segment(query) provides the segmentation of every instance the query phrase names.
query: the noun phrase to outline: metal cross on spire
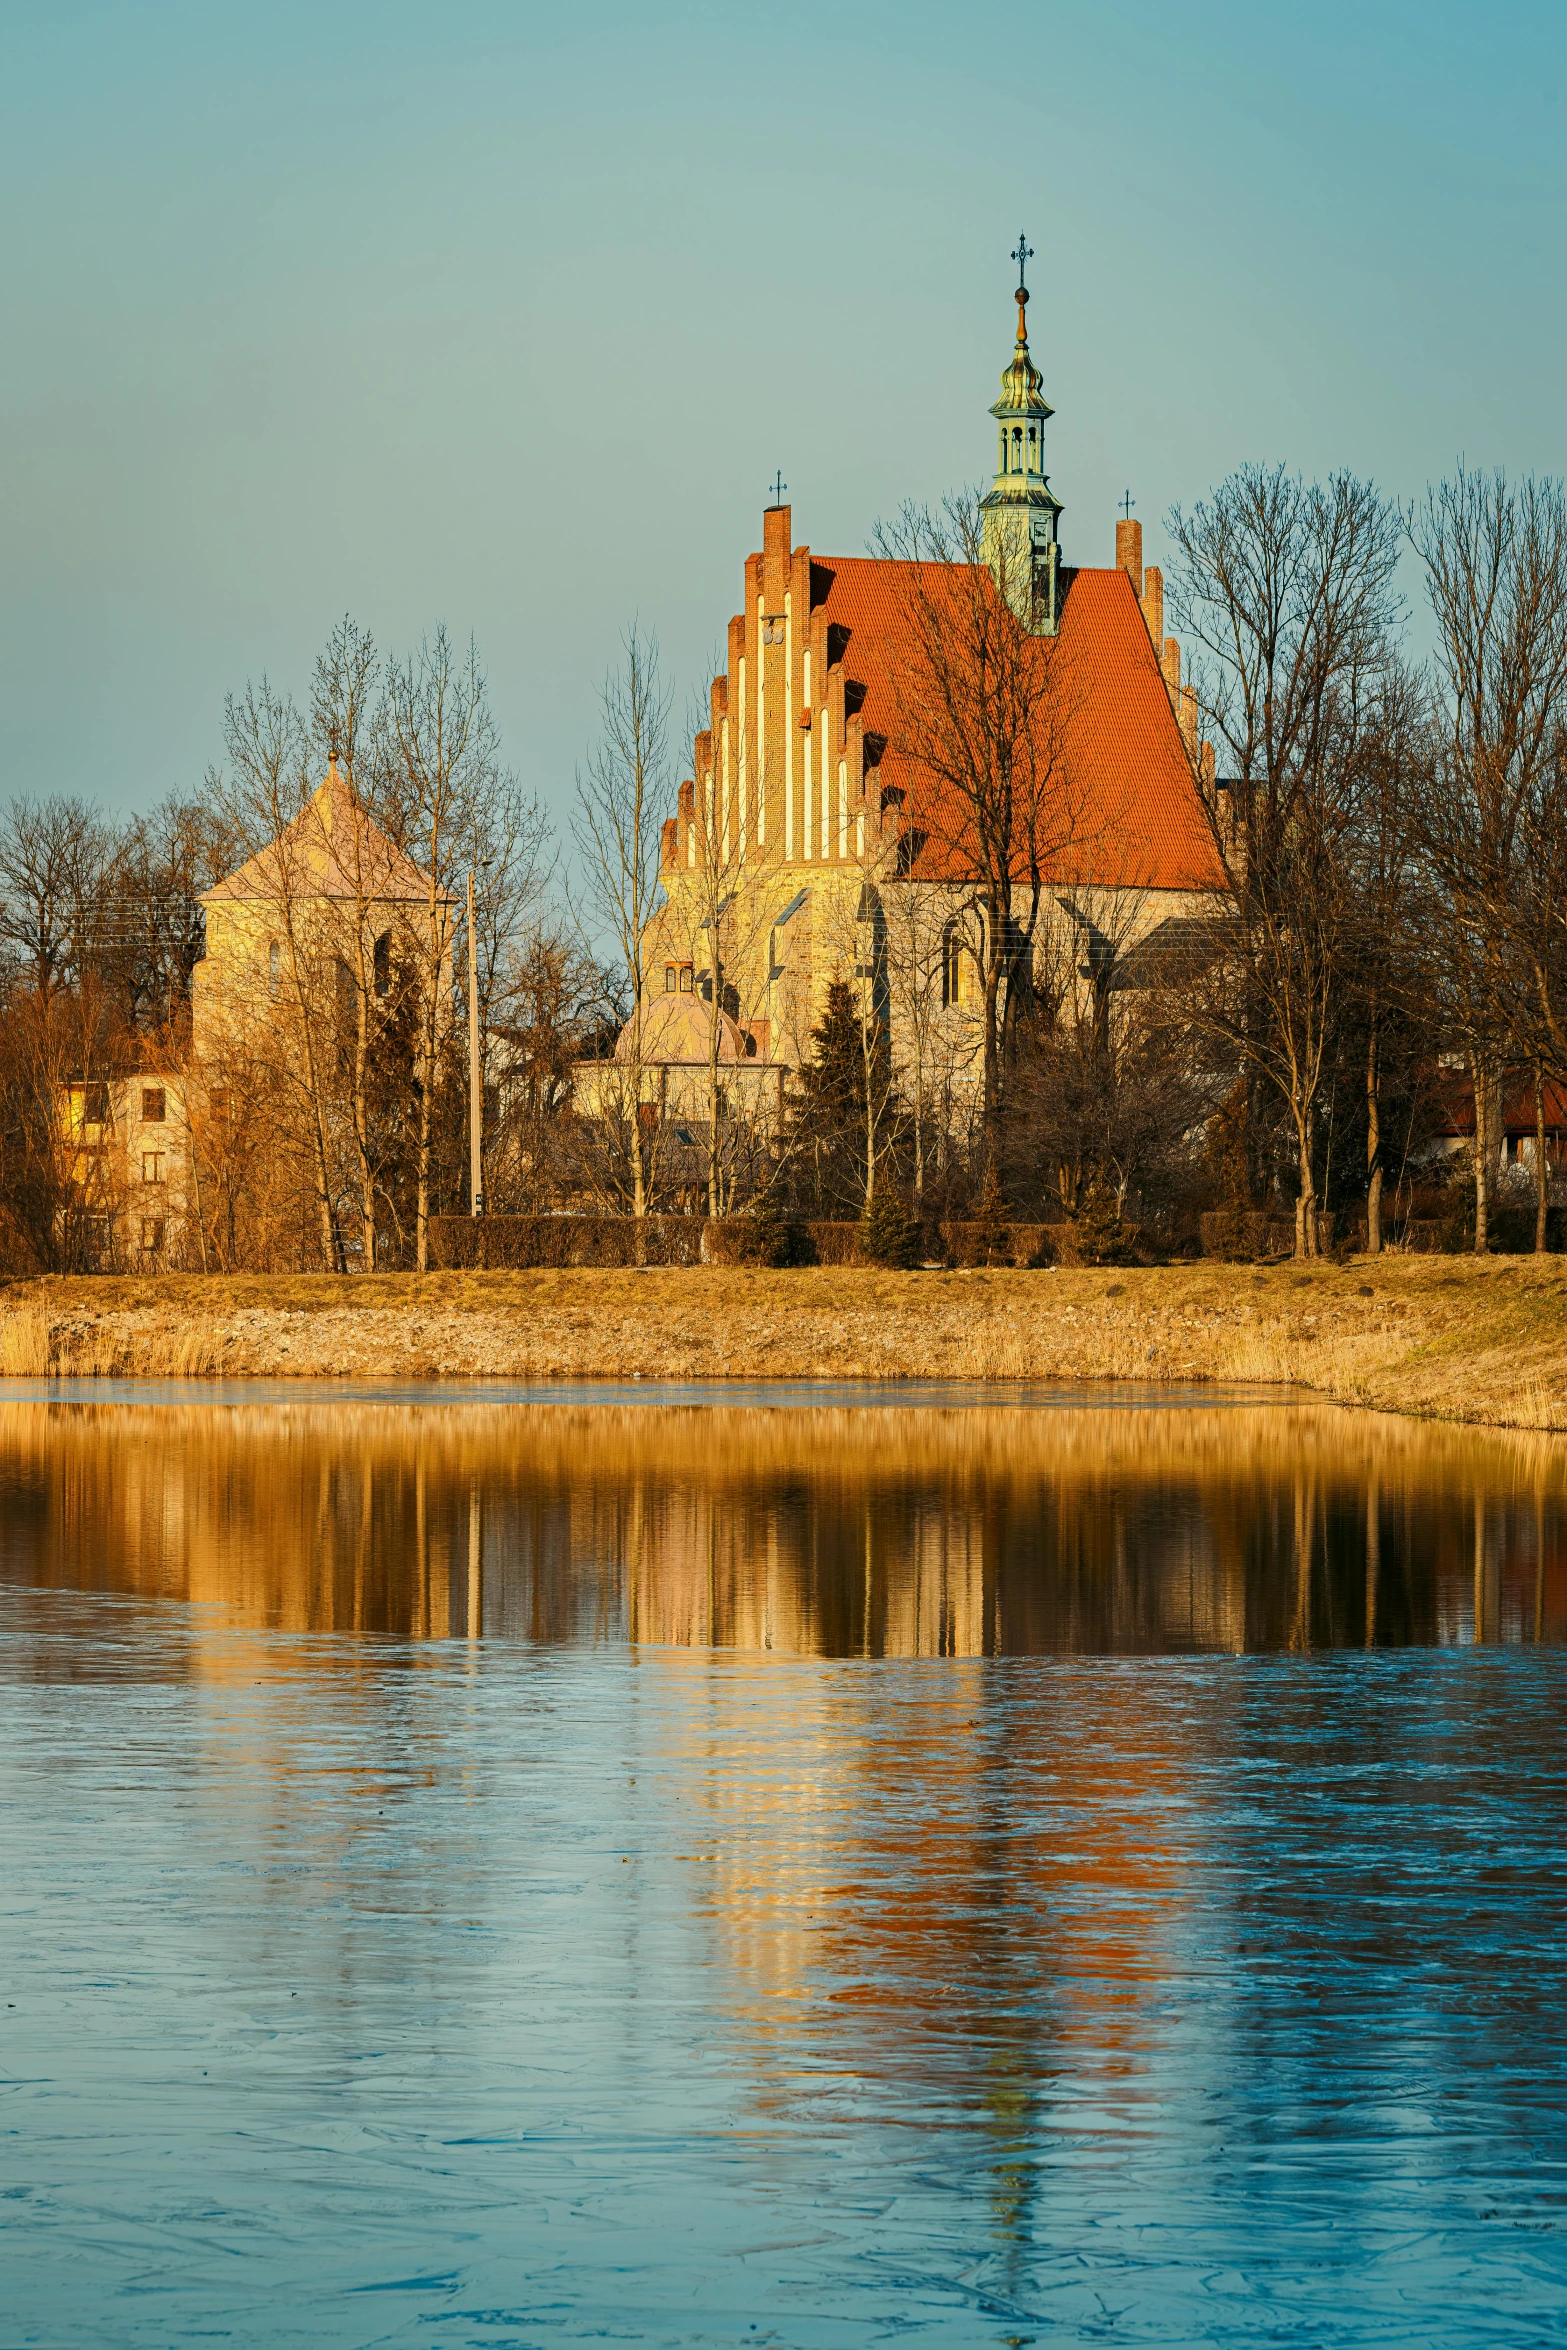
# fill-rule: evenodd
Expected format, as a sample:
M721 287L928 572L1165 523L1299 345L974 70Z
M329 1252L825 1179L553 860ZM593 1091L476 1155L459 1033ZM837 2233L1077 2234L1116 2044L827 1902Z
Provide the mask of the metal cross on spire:
M1135 502L1128 488L1123 494L1122 506L1125 517L1129 522Z
M1033 249L1027 245L1024 233L1020 232L1018 244L1009 257L1017 261L1019 272L1019 289L1023 287L1025 279L1025 266L1027 259L1033 257Z
M781 506L783 499L783 495L788 486L783 479L780 468L771 490L772 503L776 506Z

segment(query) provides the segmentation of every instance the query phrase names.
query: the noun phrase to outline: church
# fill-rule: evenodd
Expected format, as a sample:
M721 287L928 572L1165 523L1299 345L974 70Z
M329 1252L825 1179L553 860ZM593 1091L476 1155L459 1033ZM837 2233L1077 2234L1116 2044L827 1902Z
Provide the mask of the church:
M897 1065L906 1069L927 1028L952 1061L955 1084L978 1084L976 1015L991 954L979 816L929 752L929 732L910 700L910 676L942 670L940 599L957 614L1006 605L1037 652L1037 709L1047 706L1056 818L1048 845L1014 838L1004 852L1033 887L1026 951L1059 963L1071 992L1083 971L1127 970L1165 927L1208 915L1227 886L1203 800L1214 771L1175 638L1164 635L1161 573L1143 564L1141 523L1107 517L1105 565L1067 563L1045 460L1049 407L1029 349L1021 240L1014 347L993 406L994 484L975 510L972 542L902 559L903 549L840 558L794 541L792 509L780 499L762 513L762 545L744 560L740 608L728 622L726 671L711 683L709 723L694 739L693 770L661 832L662 904L645 937L640 999L616 1052L640 1099L702 1117L721 1064L725 1106L782 1104L785 1082L812 1054L811 1032L835 976L873 994Z

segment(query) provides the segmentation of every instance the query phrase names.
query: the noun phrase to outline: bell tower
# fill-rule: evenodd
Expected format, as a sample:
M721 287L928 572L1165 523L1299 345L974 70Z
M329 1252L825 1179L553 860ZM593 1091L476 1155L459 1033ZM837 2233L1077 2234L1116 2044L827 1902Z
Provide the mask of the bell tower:
M1012 256L1018 263L1016 340L1012 360L1001 376L1001 397L990 409L998 424L998 465L992 489L982 501L984 553L997 583L1020 621L1035 634L1054 635L1058 624L1060 603L1060 553L1057 527L1062 508L1050 488L1044 468L1044 425L1053 412L1042 396L1042 377L1032 362L1027 342L1025 265L1032 252L1022 235Z

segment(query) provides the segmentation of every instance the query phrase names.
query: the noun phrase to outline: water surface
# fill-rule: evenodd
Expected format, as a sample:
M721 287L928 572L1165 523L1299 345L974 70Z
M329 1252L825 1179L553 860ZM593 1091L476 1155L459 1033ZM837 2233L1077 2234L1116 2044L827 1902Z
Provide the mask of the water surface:
M1561 1851L1567 1644L1567 1477L1558 1447L1306 1407L803 1402L396 1400L246 1392L224 1403L97 1390L0 1402L0 1797L5 1801L0 2113L0 2342L33 2345L876 2342L1534 2343L1567 2339L1567 1874Z

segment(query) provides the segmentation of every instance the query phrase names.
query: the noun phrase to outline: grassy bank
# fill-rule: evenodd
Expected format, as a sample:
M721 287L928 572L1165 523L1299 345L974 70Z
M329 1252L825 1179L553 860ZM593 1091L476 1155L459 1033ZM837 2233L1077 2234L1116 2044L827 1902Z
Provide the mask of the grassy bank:
M1294 1384L1346 1402L1495 1426L1567 1428L1567 1260L1426 1258L1363 1260L1317 1269L1206 1264L1137 1270L934 1273L713 1268L325 1277L59 1277L0 1286L0 1372L177 1376L647 1378L1193 1379Z

